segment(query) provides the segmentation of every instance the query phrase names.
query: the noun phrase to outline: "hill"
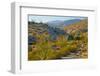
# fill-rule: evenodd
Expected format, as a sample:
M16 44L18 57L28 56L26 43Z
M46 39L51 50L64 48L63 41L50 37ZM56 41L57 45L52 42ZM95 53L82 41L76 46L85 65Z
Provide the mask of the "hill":
M53 27L58 27L56 28L60 27L61 28L68 25L73 24L80 21L80 19L73 19L71 20L66 20L62 21L58 20L47 22L48 26Z
M82 20L73 24L68 25L63 27L64 31L66 31L68 33L73 33L77 31L86 32L88 31L88 23L87 19L83 20Z

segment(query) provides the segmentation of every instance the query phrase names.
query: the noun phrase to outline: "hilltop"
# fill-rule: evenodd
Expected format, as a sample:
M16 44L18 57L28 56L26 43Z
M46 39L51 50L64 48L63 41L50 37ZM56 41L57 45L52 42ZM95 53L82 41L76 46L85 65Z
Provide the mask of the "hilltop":
M63 29L68 33L72 33L77 31L86 32L88 31L88 20L86 19L84 20L82 20L78 22L71 24L67 26L64 26Z

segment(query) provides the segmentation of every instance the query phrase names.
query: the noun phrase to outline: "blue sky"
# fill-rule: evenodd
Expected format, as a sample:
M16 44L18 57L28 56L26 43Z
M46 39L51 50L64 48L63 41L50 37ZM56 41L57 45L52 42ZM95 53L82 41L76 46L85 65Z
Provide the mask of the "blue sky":
M78 17L74 16L43 16L33 15L29 15L28 21L30 21L41 22L45 23L49 21L62 20L62 21L66 20L77 19L85 19L87 17L82 17L76 16Z

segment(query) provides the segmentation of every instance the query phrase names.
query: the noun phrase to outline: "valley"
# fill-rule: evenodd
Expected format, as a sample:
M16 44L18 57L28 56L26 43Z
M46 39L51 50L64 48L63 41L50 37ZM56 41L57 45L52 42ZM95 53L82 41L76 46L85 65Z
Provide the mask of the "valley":
M88 58L88 20L86 19L82 19L84 20L73 20L68 22L68 21L63 23L63 22L60 21L59 23L59 20L57 25L57 21L45 23L39 22L41 23L33 22L28 22L28 59L29 61L34 60L48 60L63 59L67 59L84 58Z

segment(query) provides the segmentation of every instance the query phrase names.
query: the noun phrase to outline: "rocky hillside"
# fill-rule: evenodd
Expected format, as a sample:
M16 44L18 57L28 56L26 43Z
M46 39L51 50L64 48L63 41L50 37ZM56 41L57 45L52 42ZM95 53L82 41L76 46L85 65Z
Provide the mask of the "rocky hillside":
M68 33L73 33L77 31L86 32L88 31L88 21L86 20L82 20L79 22L75 22L77 23L71 24L69 25L64 27L64 30Z

